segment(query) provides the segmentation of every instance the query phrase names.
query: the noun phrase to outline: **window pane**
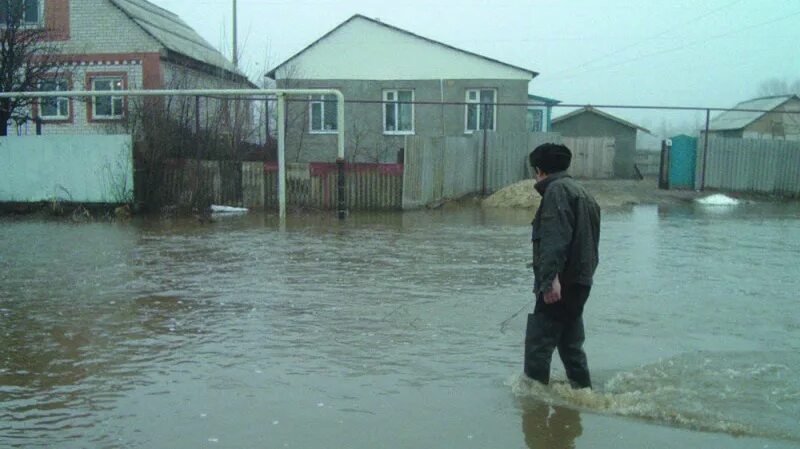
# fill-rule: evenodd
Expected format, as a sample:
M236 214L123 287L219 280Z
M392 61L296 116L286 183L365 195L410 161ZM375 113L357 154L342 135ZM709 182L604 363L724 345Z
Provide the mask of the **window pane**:
M94 80L93 82L93 86L94 90L104 91L111 90L111 80Z
M494 103L495 101L495 91L493 90L482 90L481 93L481 102L484 103Z
M41 110L41 117L50 117L59 115L57 108L57 101L52 98L47 98L42 100L40 104Z
M491 105L482 104L481 107L482 107L480 116L481 124L481 129L494 130L494 107Z
M470 101L474 101L477 100L477 91L471 90L469 91L468 92L468 98Z
M94 110L94 115L99 116L108 116L112 115L111 102L112 104L111 97L105 96L107 97L95 97Z
M113 97L113 115L122 115L123 111L123 99L120 97Z
M388 91L387 93L386 91L386 95L385 99L388 101L394 101L394 92L392 91Z
M324 113L324 122L326 130L336 130L337 120L337 107L336 96L330 95L325 97L326 101L325 106L323 109Z
M398 130L403 131L410 131L413 129L412 120L412 109L413 105L409 104L399 104L399 126Z
M69 114L69 103L68 99L64 98L59 98L57 101L58 111L59 111L58 115L61 116L68 116Z
M467 105L467 130L477 130L477 121L478 105Z
M38 23L39 19L39 0L25 0L24 9L24 22L31 23Z
M311 129L317 131L322 130L322 103L311 103Z
M385 116L385 120L384 127L385 131L396 131L396 118L395 114L396 110L396 104L384 104Z

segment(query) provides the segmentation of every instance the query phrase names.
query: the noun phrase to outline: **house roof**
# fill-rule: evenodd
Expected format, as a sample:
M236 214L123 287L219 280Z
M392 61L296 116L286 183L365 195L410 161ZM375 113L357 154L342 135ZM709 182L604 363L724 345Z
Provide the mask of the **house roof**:
M200 62L223 70L237 76L243 76L234 65L217 50L206 41L177 15L145 0L109 0L113 4L123 11L131 20L159 42L168 50Z
M764 116L768 112L743 111L735 110L740 109L762 111L770 111L779 107L791 99L796 98L800 99L797 95L782 95L757 98L738 103L732 110L724 111L712 119L709 124L709 131L735 130L744 128Z
M510 68L529 73L532 78L538 76L537 72L507 63L475 53L464 50L408 31L359 14L356 14L351 17L328 32L283 62L266 73L267 77L275 79L276 71L289 63L319 43L338 30L357 19L361 19L386 28L396 32L399 32L417 39L452 50Z
M559 100L554 99L546 97L534 95L532 94L528 94L528 99L536 102L543 103L547 105L554 105L560 103L562 102Z
M557 117L552 120L553 124L566 120L584 113L592 113L621 124L628 127L643 131L644 132L652 134L650 130L610 114L602 111L591 106L586 106L564 115Z

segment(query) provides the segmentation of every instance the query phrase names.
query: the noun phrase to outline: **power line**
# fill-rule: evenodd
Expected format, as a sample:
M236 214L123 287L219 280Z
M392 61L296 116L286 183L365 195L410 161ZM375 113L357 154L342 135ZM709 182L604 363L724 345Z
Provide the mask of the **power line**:
M712 36L707 39L693 42L683 45L634 57L620 62L603 66L592 68L592 71L602 70L619 66L653 56L674 52L690 47L709 42L710 41L736 34L756 28L781 21L800 15L800 10L796 12L753 25L748 27L735 29L728 32ZM571 75L560 77L558 81L569 79L588 73L588 69Z
M661 32L649 37L633 43L620 49L603 55L585 62L581 64L555 73L547 76L558 76L564 73L568 73L574 70L582 68L593 63L621 53L635 47L640 45L646 41L655 39L675 31L675 27L671 27ZM718 8L709 11L703 14L681 24L681 26L686 26L703 19L721 10L729 8L742 1L743 0L734 0Z

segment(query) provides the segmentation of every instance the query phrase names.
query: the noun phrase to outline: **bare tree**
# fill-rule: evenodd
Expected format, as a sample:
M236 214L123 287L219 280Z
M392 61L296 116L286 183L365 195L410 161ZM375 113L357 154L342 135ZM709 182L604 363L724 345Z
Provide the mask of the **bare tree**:
M38 90L41 84L46 81L51 81L59 76L58 59L59 48L52 39L52 31L41 25L43 21L40 16L39 1L33 0L0 0L0 64L0 92L25 92ZM30 98L0 98L0 136L6 136L8 132L8 120L13 119L21 123L29 119L28 107L38 100Z
M772 96L796 94L800 96L800 79L797 79L792 82L790 82L785 79L773 78L761 82L758 91L758 96Z

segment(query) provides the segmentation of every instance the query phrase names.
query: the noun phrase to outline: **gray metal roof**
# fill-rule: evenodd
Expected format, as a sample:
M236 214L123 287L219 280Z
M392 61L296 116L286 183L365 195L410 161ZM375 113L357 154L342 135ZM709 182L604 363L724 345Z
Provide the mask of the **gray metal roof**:
M118 7L138 25L157 40L167 49L200 62L237 74L241 75L234 65L217 50L206 41L177 15L145 0L111 0L112 3Z
M733 110L725 111L713 118L709 124L709 130L714 131L733 130L742 129L762 117L767 112L757 112L760 111L770 111L780 106L797 95L783 95L758 98L742 102L734 106ZM746 111L735 110L736 109L743 109Z

